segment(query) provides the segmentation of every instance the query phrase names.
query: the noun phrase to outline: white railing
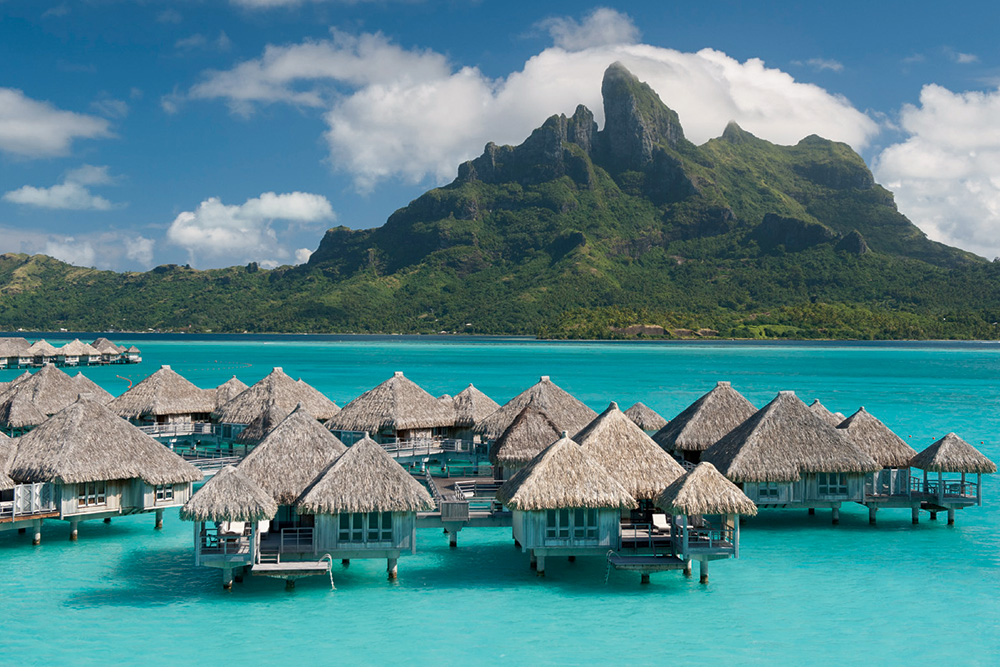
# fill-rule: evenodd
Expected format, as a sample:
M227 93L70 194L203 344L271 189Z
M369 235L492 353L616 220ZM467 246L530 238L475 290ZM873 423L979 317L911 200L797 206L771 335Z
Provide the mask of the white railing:
M53 485L48 483L35 483L33 484L19 484L14 487L14 496L12 501L0 502L0 518L7 519L17 519L56 511L55 493Z
M398 439L392 441L380 443L384 450L396 457L405 456L428 456L448 452L460 453L473 451L474 443L468 440L454 439L422 438L414 438L402 440Z
M140 426L138 428L145 433L154 437L166 437L190 435L213 435L215 432L216 425L211 423L195 422L178 422L176 423L168 423Z
M249 558L250 552L250 536L221 533L218 528L210 527L205 527L200 534L199 553L204 554L229 556L232 555L243 555Z

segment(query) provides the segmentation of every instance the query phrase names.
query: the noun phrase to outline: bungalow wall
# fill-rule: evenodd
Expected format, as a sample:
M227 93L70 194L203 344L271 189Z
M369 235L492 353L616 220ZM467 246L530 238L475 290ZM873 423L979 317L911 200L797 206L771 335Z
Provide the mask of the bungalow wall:
M516 510L512 512L512 528L514 538L526 549L548 548L619 549L621 545L620 510L616 508L599 508L595 510L584 508L564 508L562 509L524 512ZM596 517L588 516L588 512L596 512ZM582 511L583 525L579 525Z
M807 506L813 503L859 502L864 500L865 483L866 475L843 473L804 473L799 480L792 482L772 482L766 483L747 482L742 485L744 493L758 505L802 505Z
M368 513L337 515L319 514L314 517L314 538L315 550L320 553L324 551L359 551L358 557L362 557L365 551L379 552L382 557L385 551L408 551L412 553L416 552L415 527L416 514L412 512L394 512L390 513ZM386 514L390 516L391 527L385 527ZM371 523L373 515L378 515L375 524Z
M127 514L181 506L191 497L192 487L191 483L157 486L152 486L140 480L133 479L59 485L57 495L61 518L92 515L105 515L111 513Z

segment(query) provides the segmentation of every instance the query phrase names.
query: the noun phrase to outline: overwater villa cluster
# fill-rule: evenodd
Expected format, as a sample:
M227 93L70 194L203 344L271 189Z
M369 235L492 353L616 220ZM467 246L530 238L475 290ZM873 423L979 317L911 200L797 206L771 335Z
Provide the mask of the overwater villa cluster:
M43 339L31 343L22 337L0 337L0 369L41 367L46 364L61 366L83 366L141 362L141 352L137 347L117 345L105 337L101 337L89 344L76 339L58 348Z
M996 472L996 465L952 432L919 453L862 407L849 417L829 412L818 400L808 407L793 392L783 391L760 410L724 381L668 422L640 402L623 412L613 401L600 415L545 377L501 406L471 385L454 396L434 397L399 372L341 408L317 390L277 368L250 388L234 377L219 387L201 390L166 365L115 399L85 378L49 366L0 388L0 427L17 437L0 439L0 530L32 527L37 542L42 519L69 520L73 539L80 520L154 511L159 525L164 509L182 505L181 517L193 521L195 563L221 569L226 588L247 574L285 579L290 587L299 576L331 575L332 563L360 558L385 559L390 579L397 576L399 558L417 550L417 528L442 528L456 547L460 530L506 526L531 567L543 575L555 557L601 556L612 568L638 572L645 582L654 571L681 570L690 575L695 560L706 583L709 562L739 555L740 518L766 508L830 509L834 524L844 502L866 505L872 524L880 508L909 508L916 523L920 512L946 512L951 524L957 510L981 504L982 474ZM210 479L192 496L192 484L204 476Z

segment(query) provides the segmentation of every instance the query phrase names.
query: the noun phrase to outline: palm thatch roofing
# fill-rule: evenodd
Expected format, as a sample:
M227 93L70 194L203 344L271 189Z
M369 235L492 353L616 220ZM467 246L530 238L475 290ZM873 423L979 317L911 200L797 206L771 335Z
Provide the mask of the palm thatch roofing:
M78 394L90 394L92 399L105 404L109 403L114 397L110 393L88 378L81 371L71 378L77 388Z
M578 507L598 508L635 509L639 504L618 481L564 432L561 438L534 457L527 466L518 471L497 490L496 499L513 510L530 511Z
M680 477L662 491L656 499L655 504L666 513L674 515L693 515L697 514L720 515L726 514L757 515L757 506L738 487L723 476L711 463L702 462L692 470Z
M495 401L470 383L467 388L460 392L451 399L455 412L455 426L463 428L473 428L501 407Z
M180 510L181 519L195 521L259 521L273 518L278 510L278 505L271 496L251 479L233 466L226 466L212 477Z
M658 431L667 425L667 420L658 413L641 402L636 402L623 413L644 431Z
M0 357L17 357L30 348L31 344L27 340L22 337L0 337Z
M117 345L105 337L99 337L90 345L97 350L102 354L119 355L122 351Z
M335 402L328 398L316 389L301 379L297 379L297 383L299 387L299 401L306 410L318 420L324 421L332 418L342 410Z
M997 465L982 454L974 447L952 432L943 437L915 456L910 462L910 466L930 472L975 473L997 473Z
M55 414L75 401L81 392L78 384L68 375L50 363L48 363L30 377L12 384L4 394L4 398L15 392L28 397L35 406L42 414L49 415Z
M131 424L120 418L99 402L82 397L77 401L18 439L18 451L11 469L11 477L18 481L72 483L135 479L141 479L152 486L199 481L204 477L200 471Z
M335 514L378 512L415 512L433 509L434 503L428 491L378 444L367 436L354 444L331 465L305 493L298 503L298 513L303 514Z
M0 382L0 396L13 386L31 377L31 372L26 371L9 382ZM0 355L1 358L4 355L0 354Z
M137 354L141 352L140 351L136 346L132 345L125 350L126 351L124 352Z
M545 448L560 438L562 431L532 400L528 402L503 433L491 443L489 454L491 464L511 469L523 467Z
M312 482L338 457L347 450L342 442L299 406L281 422L275 426L237 467L241 471L271 495L279 505L292 505Z
M236 443L245 444L256 444L263 440L269 432L289 415L290 411L286 410L277 404L273 399L269 399L263 412L257 417L234 439Z
M249 387L234 375L226 382L218 386L215 390L215 405L217 409L237 396Z
M455 418L455 412L398 371L390 378L351 401L328 424L333 430L378 432L384 430L398 431L453 426Z
M660 492L685 472L681 465L652 440L648 434L621 411L616 403L612 402L606 410L573 438L587 454L597 461L637 500L655 499Z
M597 413L551 381L550 376L542 376L538 382L516 396L483 420L475 429L488 440L498 438L514 420L528 402L533 401L538 409L542 410L563 430L574 433L582 429L596 417Z
M816 399L808 407L825 421L832 426L838 427L844 419L838 417L821 403L820 399Z
M58 354L64 356L94 356L101 355L99 351L89 344L83 342L78 339L74 340L66 344L59 349Z
M854 443L867 453L883 468L904 468L909 467L910 461L918 453L882 422L862 408L841 423L838 428L845 431Z
M174 415L204 413L211 413L214 408L214 394L196 386L171 369L169 365L165 365L107 404L110 409L124 419L135 419L163 415Z
M652 436L654 441L668 451L704 451L737 426L754 414L757 410L749 401L733 388L729 382L721 381L713 389L694 402L674 418L665 426Z
M249 424L265 410L268 400L274 400L280 406L290 412L301 403L306 410L316 402L315 397L302 388L309 386L297 382L285 373L281 367L276 367L266 376L217 409L215 413L221 423L242 424ZM313 419L318 418L313 414Z
M0 397L0 425L12 429L22 429L40 424L48 417L35 406L30 394L14 391L10 391Z
M712 463L721 473L734 482L786 482L797 481L802 473L868 473L881 469L880 465L851 441L845 432L829 425L790 391L781 391L775 399L703 452L701 459Z
M34 356L52 357L57 355L58 353L57 349L42 338L31 345L27 350L27 354Z
M17 441L0 432L0 491L12 489L15 485L14 480L8 475L16 452Z

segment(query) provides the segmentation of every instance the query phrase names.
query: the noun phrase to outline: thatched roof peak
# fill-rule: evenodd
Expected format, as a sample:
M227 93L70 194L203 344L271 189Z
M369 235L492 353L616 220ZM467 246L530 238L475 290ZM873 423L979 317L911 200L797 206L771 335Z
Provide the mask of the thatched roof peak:
M268 433L263 439L238 466L239 470L248 476L271 495L279 505L292 505L323 470L347 449L341 441L299 406Z
M57 349L52 345L42 338L31 345L27 350L27 354L34 356L55 356L57 353Z
M59 354L67 356L91 356L101 354L98 350L91 345L83 342L78 339L72 341L62 346L59 350Z
M384 430L398 431L439 427L454 425L455 411L442 403L410 379L406 378L401 371L395 371L393 376L348 403L327 425L333 430L378 432Z
M476 428L487 440L497 439L513 421L527 403L533 400L538 408L544 411L556 425L568 431L575 432L580 430L596 417L597 413L554 383L546 374L536 383L513 398L482 421Z
M290 411L283 409L274 399L268 399L264 411L249 424L234 440L241 444L256 444L263 440L269 432L289 415ZM299 404L296 409L302 406Z
M274 518L279 507L272 497L251 479L233 466L226 466L212 477L180 510L181 519L195 521L258 521Z
M217 411L223 405L237 396L249 387L234 375L230 379L216 387L214 396L215 408Z
M300 378L296 380L299 390L299 397L300 405L315 418L322 421L330 419L340 412L341 408L332 400L328 398L309 384Z
M283 408L291 412L300 402L309 410L315 410L320 403L313 392L318 393L306 384L297 382L285 373L281 367L274 367L270 373L256 383L240 393L217 409L215 413L221 423L242 424L249 424L263 411L268 399L273 399ZM320 410L327 414L330 414L329 405L323 404ZM323 418L310 412L315 420ZM331 400L327 402L335 408Z
M302 514L331 514L381 512L415 512L433 509L434 503L428 491L378 444L367 436L355 443L330 466L304 494L298 503L298 512Z
M528 511L578 507L599 508L633 509L638 506L637 502L614 477L575 442L564 434L560 439L546 448L500 487L496 495L497 500L513 510Z
M655 503L657 507L672 515L683 514L687 515L700 514L716 515L729 514L756 515L758 507L738 487L727 479L710 462L702 462L692 470L681 476L663 490L656 499Z
M667 424L667 420L659 414L641 402L636 402L623 413L628 417L638 426L645 431L657 431L663 428Z
M809 406L810 410L811 410L829 424L837 428L843 420L836 417L836 415L823 405L819 399L815 399Z
M758 410L726 381L719 381L715 387L695 401L652 436L654 441L668 451L704 451L737 426L743 422Z
M79 393L82 394L87 393L91 395L93 399L105 404L109 403L114 397L108 392L93 381L84 375L82 371L78 371L71 379L75 384Z
M845 432L829 425L791 392L783 391L766 406L727 434L702 454L702 460L710 462L723 474L734 482L786 482L799 480L801 474L827 472L860 473L873 472L882 468L871 457L852 442Z
M905 442L882 422L862 407L850 417L840 423L838 428L845 431L854 443L867 453L880 465L884 468L904 468L909 467L911 459L916 455L916 451Z
M13 479L26 482L50 482L73 483L114 480L141 479L151 485L174 484L202 480L201 472L136 427L120 418L99 402L82 397L19 439L18 451L11 472Z
M31 345L27 340L22 337L0 337L0 357L8 357L19 356L21 352L28 350Z
M48 417L36 407L30 395L24 392L10 391L0 397L0 424L6 428L17 429L22 429L40 424Z
M204 413L211 413L214 408L214 393L201 389L171 369L170 365L163 365L160 369L133 386L108 404L109 409L125 419L135 419L160 415L170 415Z
M51 363L46 363L36 373L22 380L18 378L8 387L1 400L5 399L15 392L19 393L27 397L42 414L47 415L55 414L75 401L80 393L80 386L68 375Z
M607 409L587 426L572 438L583 450L599 463L636 499L653 499L667 486L684 473L684 469L637 425L619 409L617 403L612 402Z
M997 473L997 465L986 457L973 446L955 434L952 431L915 456L910 462L911 466L929 472L977 473Z
M475 427L501 406L471 383L466 388L457 394L451 399L455 412L455 426L467 428Z
M99 337L90 345L103 354L120 354L121 352L120 348L106 337Z
M534 458L539 452L559 438L561 433L564 437L567 433L560 429L543 410L539 409L533 401L529 401L505 430L491 445L488 458L492 464L514 469L522 467Z

